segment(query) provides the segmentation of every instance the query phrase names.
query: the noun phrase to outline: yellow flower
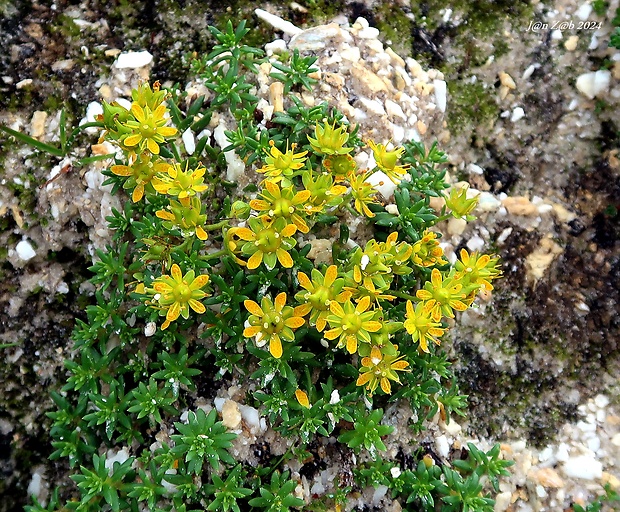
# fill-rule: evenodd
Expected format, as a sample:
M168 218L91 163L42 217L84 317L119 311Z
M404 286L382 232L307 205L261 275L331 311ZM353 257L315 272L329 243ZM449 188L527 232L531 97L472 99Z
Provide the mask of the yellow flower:
M342 306L333 300L330 304L330 308L331 314L326 318L331 328L331 329L325 332L324 337L328 340L333 340L339 338L337 348L341 348L346 346L347 351L352 354L357 351L358 341L370 343L371 339L370 333L379 331L382 326L380 322L373 320L376 316L376 311L372 310L368 311L371 302L369 297L363 297L355 307L349 299Z
M391 386L390 381L400 383L397 371L411 371L406 368L410 364L402 358L405 356L392 355L382 354L381 349L373 345L370 355L363 358L361 363L360 374L355 385L361 386L365 385L370 394L373 394L379 384L384 393L391 394Z
M353 173L357 170L357 166L352 156L348 154L344 154L342 155L330 155L323 159L322 165L334 176L337 182L346 179L348 174Z
M260 306L252 300L244 300L245 307L251 314L242 335L249 338L254 338L257 346L262 348L268 341L270 354L277 359L281 358L283 353L282 340L289 341L294 341L294 330L302 326L305 322L303 318L297 314L294 308L286 305L286 292L279 293L273 302L269 297L263 297Z
M403 326L412 337L414 342L419 342L421 351L429 353L428 344L429 340L440 346L440 342L436 337L442 337L446 329L441 327L440 323L432 318L432 311L425 302L419 302L414 309L413 305L411 301L407 301L406 308L406 319Z
M262 212L272 220L279 218L284 218L289 223L293 223L301 233L309 233L309 228L302 215L313 212L314 208L306 208L306 203L311 194L308 190L296 192L293 186L285 187L281 189L277 184L266 180L264 183L265 188L259 195L264 199L253 199L249 204L251 208L258 212Z
M166 91L160 91L161 84L158 80L153 83L152 89L148 82L141 83L138 88L132 90L132 100L140 106L144 108L147 107L152 111L158 108L166 98L168 94Z
M177 134L177 128L164 126L167 121L164 116L166 112L166 107L162 104L152 111L148 106L142 107L134 101L131 108L131 112L136 120L130 120L125 122L124 126L131 129L131 133L122 140L123 144L128 147L138 146L142 153L146 148L152 153L157 155L160 151L159 145L165 142L165 137L171 136Z
M195 277L195 270L190 270L183 276L180 268L177 264L173 264L171 268L171 275L162 275L154 281L151 290L155 292L154 298L159 304L160 308L166 311L166 319L162 326L163 331L174 321L180 316L186 319L189 317L189 308L200 314L205 312L206 308L199 300L208 295L202 289L209 281L209 276L205 274Z
M118 176L128 177L122 188L129 189L133 188L132 197L132 202L137 202L141 200L145 192L145 188L152 193L156 193L152 185L156 182L156 175L166 173L171 166L166 162L160 161L158 156L143 153L130 165L114 165L110 167L111 172Z
M311 312L310 321L310 325L316 325L317 331L322 332L327 324L327 318L330 313L330 304L334 301L341 303L347 300L350 296L348 292L341 293L344 283L344 279L337 277L337 269L336 265L332 265L327 268L324 276L318 269L312 269L311 275L312 281L304 272L298 272L297 277L300 285L306 291L299 291L295 296L296 300L302 304L297 308L303 316Z
M183 232L183 236L190 236L194 234L201 240L207 240L208 236L203 227L207 219L204 209L205 207L198 197L194 197L188 198L184 198L179 201L171 200L168 209L164 209L156 211L156 216L166 221L162 224L169 229L179 228Z
M370 140L366 143L371 147L378 168L386 174L394 184L398 184L410 168L409 164L402 166L396 165L398 160L406 150L402 147L390 151L389 152L384 144L376 144L374 141Z
M425 283L424 289L416 291L416 297L428 302L426 307L430 308L432 319L437 322L441 319L442 314L447 317L454 318L453 310L464 311L468 308L464 301L466 294L462 292L462 284L458 280L454 274L443 278L439 270L435 268L431 273L431 280Z
M501 276L502 271L496 267L500 258L492 258L488 255L475 253L470 254L463 248L460 253L461 259L455 263L455 269L461 283L465 289L476 289L481 287L488 291L492 291L493 287L490 281Z
M423 235L422 239L417 242L413 245L413 254L411 258L414 264L419 266L426 267L446 265L448 262L442 258L443 254L443 251L438 242L436 233L427 229Z
M385 242L378 242L373 239L368 241L364 250L357 248L350 259L353 270L346 275L352 278L355 284L348 282L349 288L356 285L367 290L369 295L387 291L395 275L408 275L413 271L407 264L412 252L412 247L406 242L397 242L398 232L393 232L387 238ZM392 296L382 296L390 301Z
M335 122L331 127L327 121L322 125L317 124L315 127L315 138L307 137L310 144L314 152L320 155L340 155L350 153L354 148L347 148L343 147L349 139L346 126L342 125L335 129Z
M288 251L297 244L292 237L298 228L293 224L288 224L284 218L279 218L271 223L266 223L262 218L251 218L247 221L250 227L238 227L229 229L229 235L237 237L245 242L240 248L242 254L249 257L247 264L248 269L253 270L263 263L268 270L272 270L275 266L277 261L285 268L293 267L293 261Z
M203 183L206 170L203 166L190 171L188 162L186 165L185 171L183 171L179 163L176 163L168 167L166 175L158 176L153 183L154 188L160 193L176 196L180 199L188 198L206 190L209 187Z
M328 208L339 205L343 200L343 195L348 189L342 185L335 185L333 177L326 173L319 174L315 177L311 171L307 171L302 174L302 181L305 188L311 194L309 199L307 208L313 212L321 212Z
M365 173L350 173L347 178L351 188L351 193L354 200L354 207L359 213L365 215L370 218L372 218L376 215L368 208L368 204L372 204L375 203L376 195L376 191L369 182L365 181L369 174Z
M466 185L461 187L455 186L452 187L449 195L445 200L446 205L451 211L452 216L456 218L460 218L464 217L468 220L473 220L474 216L468 215L474 210L478 203L479 198L476 196L470 199L467 199L467 192L470 186Z
M270 140L271 149L267 152L268 156L264 159L267 165L256 171L265 174L271 178L275 178L271 181L279 181L284 177L288 178L292 176L295 171L303 167L306 157L307 151L295 153L296 144L292 144L290 151L287 144L287 151L283 154L275 145L274 141Z

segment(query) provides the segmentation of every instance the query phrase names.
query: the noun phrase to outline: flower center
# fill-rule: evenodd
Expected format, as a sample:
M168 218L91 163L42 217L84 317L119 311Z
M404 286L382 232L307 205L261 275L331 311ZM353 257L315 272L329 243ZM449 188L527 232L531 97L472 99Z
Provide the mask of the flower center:
M330 296L331 295L329 289L324 286L318 286L315 291L309 298L309 302L315 309L320 310L326 310L329 308Z
M260 233L257 239L257 245L265 252L275 252L280 246L280 236L275 230L271 228L267 228Z
M189 286L184 282L179 284L174 288L173 295L176 302L182 303L186 303L191 298L192 292Z
M291 209L294 211L290 200L283 198L278 198L273 205L273 209L269 212L273 211L273 216L280 217L289 217L293 213Z
M361 329L362 321L359 315L353 314L345 315L342 321L342 330L348 334L355 334Z
M153 137L156 133L157 128L153 122L147 122L145 121L140 127L140 129L141 133L144 138L149 138Z

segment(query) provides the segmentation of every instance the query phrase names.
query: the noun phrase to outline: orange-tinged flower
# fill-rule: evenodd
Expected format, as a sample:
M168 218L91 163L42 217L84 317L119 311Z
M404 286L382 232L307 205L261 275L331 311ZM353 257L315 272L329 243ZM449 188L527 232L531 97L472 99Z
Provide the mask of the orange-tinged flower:
M466 293L462 293L462 284L460 284L454 275L450 275L444 278L438 269L433 269L431 273L431 280L424 285L424 289L417 291L416 296L420 299L427 301L427 306L431 311L431 315L434 321L438 322L441 318L442 314L447 317L453 318L454 314L453 310L464 311L469 307L463 301L466 297Z
M411 301L407 301L406 308L406 319L403 326L412 337L414 342L419 342L421 351L429 353L428 344L429 340L440 346L440 342L437 338L443 336L445 329L441 327L440 323L432 318L432 311L425 302L419 302L414 309L413 305Z
M163 226L169 229L179 228L182 232L184 237L194 235L201 240L207 240L207 234L203 226L208 218L204 212L205 207L198 197L194 197L189 198L185 198L179 201L171 200L167 209L157 210L156 216L164 220Z
M325 168L328 169L337 181L344 180L349 173L354 173L357 169L357 164L351 155L347 154L340 155L330 155L324 158L322 163Z
M470 254L463 248L460 253L461 259L456 261L455 268L460 279L459 280L465 289L476 288L481 287L488 291L492 291L493 287L491 281L501 276L501 270L497 268L499 257L492 258L488 255L475 253Z
M283 350L282 341L294 341L294 331L305 323L303 317L298 315L296 309L290 306L286 306L286 292L279 293L273 302L269 297L263 297L260 305L253 300L244 300L244 306L251 313L243 332L243 336L254 339L257 346L262 348L268 341L270 354L277 359L282 358Z
M373 346L370 355L362 359L360 373L356 383L359 386L365 386L371 395L379 385L385 394L391 394L391 380L400 384L400 382L397 371L411 371L406 367L410 364L402 358L405 356L383 354L379 346Z
M165 137L172 136L178 132L177 128L164 126L167 121L165 117L166 109L165 105L161 104L153 112L148 106L142 107L134 101L131 108L131 112L135 120L130 120L124 123L124 126L130 129L131 133L126 136L122 142L125 146L130 147L138 146L141 153L146 149L152 153L157 155L160 151L159 144L165 143Z
M183 275L179 266L176 263L171 266L171 275L162 275L154 281L152 287L149 291L154 293L154 300L157 301L162 312L166 310L166 319L162 326L163 331L174 321L180 316L186 319L189 317L189 312L190 308L197 313L201 314L205 312L206 308L199 300L207 296L207 293L201 289L209 282L209 276L205 274L196 276L193 269Z
M448 262L442 258L444 253L438 242L436 233L427 229L420 240L413 245L413 253L411 257L412 262L419 266L426 267L446 265Z
M347 351L352 354L357 351L358 342L371 343L371 338L370 333L379 331L381 328L381 323L375 320L376 314L375 310L367 311L371 304L370 297L364 297L355 305L348 299L342 306L333 300L330 304L330 308L331 314L327 316L327 320L331 329L325 332L324 337L328 340L333 340L338 338L338 348L346 347Z
M344 278L337 278L338 274L336 265L330 265L323 275L318 269L313 269L311 273L311 280L304 272L298 272L297 276L300 286L306 291L299 291L295 296L296 300L302 304L297 308L305 315L310 313L310 325L316 325L317 331L322 332L325 328L327 324L327 318L330 313L330 306L333 300L342 304L350 297L350 293L342 291L344 284Z
M137 157L130 165L113 165L110 169L115 175L128 178L122 188L129 189L133 188L132 197L132 202L139 202L145 194L145 190L154 194L155 192L153 185L157 180L156 176L160 174L167 173L171 165L163 160L160 160L158 156L144 153Z

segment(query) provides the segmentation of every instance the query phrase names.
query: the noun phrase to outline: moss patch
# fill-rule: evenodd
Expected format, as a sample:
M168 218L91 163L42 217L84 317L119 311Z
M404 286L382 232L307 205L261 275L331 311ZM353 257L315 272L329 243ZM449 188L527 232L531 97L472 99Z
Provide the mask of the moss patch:
M499 107L491 96L493 91L486 87L484 83L480 82L448 80L447 84L449 93L450 103L450 107L448 111L448 125L450 130L457 134L463 130L470 130L471 125L475 126L488 125L496 120L499 114Z

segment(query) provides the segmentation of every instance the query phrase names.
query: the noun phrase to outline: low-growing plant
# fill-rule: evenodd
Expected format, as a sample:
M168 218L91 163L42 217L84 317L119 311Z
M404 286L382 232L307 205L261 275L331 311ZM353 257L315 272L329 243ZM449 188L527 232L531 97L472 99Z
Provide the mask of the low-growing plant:
M275 114L268 125L260 124L254 87L264 52L242 43L247 30L243 21L236 29L230 22L224 31L209 29L217 43L207 56L194 59L192 67L212 97L189 98L178 86L167 91L158 84L142 83L132 92L131 108L105 102L95 125L103 129L102 138L118 150L104 174L112 194L128 193L122 212L114 210L107 220L112 236L109 245L96 253L91 281L97 290L83 320L77 320L72 337L76 356L66 362L68 377L62 391L51 395L59 410L50 412L53 458L68 458L75 487L53 494L53 510L240 510L283 511L308 505L298 494L299 477L285 467L292 457L305 458L318 439L330 437L346 452L364 453L375 463L356 469L360 485L390 485L395 496L430 507L440 499L446 510L488 510L494 500L483 494L486 478L497 490L497 478L505 474L509 463L499 460L499 446L485 454L471 445L468 460L439 468L420 460L413 472L379 456L393 427L384 423L383 409L391 399L408 398L414 413L413 431L421 431L436 414L448 422L452 413L463 415L467 397L460 395L441 343L455 315L471 307L480 291L491 291L501 273L498 257L462 250L455 265L448 264L433 226L451 217L469 219L476 202L462 189L446 190L443 152L411 142L399 147L362 139L341 113L324 103L309 108L293 93L314 86L315 57L302 56L297 50L281 63L272 58L272 79L283 81L288 109ZM236 456L239 430L231 431L204 402L204 390L229 377L247 394L246 407L254 405L289 446L278 460L254 468ZM226 132L230 145L220 150L204 132L216 113L234 120L235 128ZM232 151L244 160L250 182L244 191L228 180L225 153ZM368 179L379 171L396 185L395 205L385 206ZM351 488L346 482L326 494L324 500L340 508ZM363 148L374 154L375 168L360 169L353 156ZM367 224L372 235L357 240L348 228L354 222ZM322 258L311 255L317 237L330 240ZM191 155L180 141L180 134L197 139ZM443 197L446 206L436 212L430 205L430 197Z

